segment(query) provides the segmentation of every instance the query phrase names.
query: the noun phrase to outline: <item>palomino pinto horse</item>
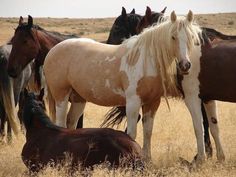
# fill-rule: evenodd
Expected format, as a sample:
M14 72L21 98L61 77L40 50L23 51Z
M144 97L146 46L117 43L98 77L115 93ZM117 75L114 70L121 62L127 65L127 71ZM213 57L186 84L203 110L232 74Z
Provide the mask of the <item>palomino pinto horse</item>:
M22 151L22 160L30 171L36 172L43 168L45 165L53 163L54 164L63 163L67 156L71 157L71 164L72 170L76 170L79 165L84 168L88 167L108 161L112 167L122 166L139 167L143 167L142 160L142 154L141 147L132 139L126 134L120 131L106 128L101 129L95 128L90 128L74 130L70 130L59 127L53 124L40 106L41 102L37 99L33 93L29 93L25 90L20 109L23 109L23 119L26 129L26 142Z
M150 8L150 7L147 6L146 12L144 17L143 15L143 17L137 14L135 14L135 10L133 9L131 13L127 14L125 9L126 8L122 7L122 14L118 17L115 20L110 32L109 37L107 41L108 44L120 44L126 39L134 35L136 35L140 33L141 32L136 29L140 29L143 25L144 24L146 24L147 19L149 23L149 18L152 18L158 21L162 18L163 18L166 8L166 7L160 12L152 12ZM127 109L123 106L118 106L120 107L115 107L111 109L107 115L108 116L108 120L117 117L116 120L117 120L121 117L125 117L126 115L125 109ZM139 115L138 120L138 122L141 118L141 115ZM126 133L127 131L127 127L125 131Z
M127 14L126 11L127 10L123 7L122 6L122 11L120 16L116 18L114 23L112 26L107 42L107 44L121 44L123 40L130 38L132 36L137 34L136 29L137 25L139 22L141 18L141 16L137 14L135 14L135 9L132 10L131 13Z
M152 11L150 7L147 6L145 13L145 14L141 19L136 27L132 27L136 29L137 33L144 31L142 30L156 23L161 20L165 12L166 8L166 7L160 12L156 12ZM125 107L120 106L118 107L113 107L106 115L106 117L104 121L101 126L107 126L105 127L119 125L126 116L126 112ZM203 124L204 126L204 138L205 146L207 157L212 157L213 152L209 133L209 126L207 117L203 103L202 105ZM119 32L120 32L118 37L110 39L110 44L116 44L117 41L122 41L122 38L118 38L125 35L124 30L120 30L123 29L123 24L116 20L114 24L112 25L116 27L117 28L112 28L111 33L110 31L110 36L114 35L115 30ZM204 31L206 31L208 36L213 37L217 37L215 36L227 38L231 39L227 36L213 29L208 28L204 28ZM140 120L141 116L139 115L138 121ZM121 32L123 32L124 34L122 35ZM117 40L112 40L115 39Z
M70 35L65 35L55 32L46 31L42 28L38 26L33 24L33 19L30 15L28 18L28 23L25 23L22 17L20 17L18 26L15 31L15 33L11 41L12 43L12 50L9 57L8 70L8 74L13 77L20 75L25 66L34 60L35 64L35 75L36 87L35 91L39 93L42 87L44 87L42 82L44 81L42 76L40 72L41 68L44 63L45 58L49 50L57 44L62 41L66 39L72 38L76 38L78 36ZM78 127L82 128L83 119L81 118L78 124Z
M139 35L128 39L120 45L109 45L96 42L90 39L71 39L63 41L50 50L45 60L44 69L45 77L48 88L49 106L52 116L56 117L56 124L60 126L71 128L75 128L77 120L83 112L85 105L87 101L104 106L126 106L126 110L128 122L128 134L135 139L137 127L137 121L140 107L142 107L143 114L144 140L144 154L147 159L151 159L150 142L154 117L160 103L161 96L173 96L180 95L176 86L176 61L183 74L187 74L191 66L188 55L195 44L200 42L199 35L200 28L196 25L192 23L193 15L190 10L186 18L178 18L173 11L171 14L171 18L159 25L149 28ZM73 101L69 113L68 125L66 118L69 97Z

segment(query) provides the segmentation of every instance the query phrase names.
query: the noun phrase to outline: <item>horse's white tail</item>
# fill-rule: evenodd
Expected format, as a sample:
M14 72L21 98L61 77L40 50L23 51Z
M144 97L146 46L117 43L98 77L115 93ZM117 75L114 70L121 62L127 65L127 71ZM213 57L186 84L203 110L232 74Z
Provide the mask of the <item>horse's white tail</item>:
M55 102L54 98L53 98L50 90L47 85L46 83L45 86L45 91L48 102L49 112L49 116L54 123L55 123L56 119L56 111Z

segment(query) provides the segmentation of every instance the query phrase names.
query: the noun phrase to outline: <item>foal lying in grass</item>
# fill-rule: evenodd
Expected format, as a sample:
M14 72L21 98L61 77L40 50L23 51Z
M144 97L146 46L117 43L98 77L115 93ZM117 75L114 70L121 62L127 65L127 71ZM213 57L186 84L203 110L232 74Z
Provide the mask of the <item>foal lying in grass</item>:
M28 93L26 89L24 92L24 98L22 101L21 108L23 111L23 119L26 130L26 142L22 151L22 157L23 161L30 171L37 172L45 166L52 162L52 164L57 164L63 162L68 155L71 157L71 166L73 169L80 165L82 168L91 167L94 165L102 163L106 161L109 162L112 167L117 167L121 165L120 158L125 158L123 165L132 165L133 168L136 162L140 162L141 158L141 149L139 145L125 133L115 130L107 128L86 128L74 130L71 130L54 125L41 107L39 102L33 93Z

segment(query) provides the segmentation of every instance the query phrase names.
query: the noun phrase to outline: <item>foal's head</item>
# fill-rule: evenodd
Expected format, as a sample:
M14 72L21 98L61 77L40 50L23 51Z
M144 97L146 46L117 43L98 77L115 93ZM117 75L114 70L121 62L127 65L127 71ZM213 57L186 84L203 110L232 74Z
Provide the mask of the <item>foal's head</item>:
M20 93L19 107L18 116L22 121L23 119L24 124L26 127L26 128L31 126L32 120L34 116L35 113L36 115L36 112L42 113L41 115L44 115L45 108L45 104L43 100L44 92L43 88L40 92L40 94L36 94L31 92L29 93L25 88L24 91ZM40 116L40 114L38 115Z
M122 11L120 16L116 18L115 22L114 23L110 32L109 37L107 41L108 44L121 44L124 39L127 39L132 36L137 34L136 28L141 18L141 16L137 14L135 14L135 10L133 9L130 13L126 13L126 9L123 7L122 6Z
M12 49L11 53L9 57L8 70L8 74L13 77L17 77L25 67L31 61L39 54L40 49L40 45L36 35L36 29L40 27L33 25L33 19L30 15L28 18L28 23L24 23L22 17L20 17L19 22L19 24L15 31L15 33L11 41L12 45Z

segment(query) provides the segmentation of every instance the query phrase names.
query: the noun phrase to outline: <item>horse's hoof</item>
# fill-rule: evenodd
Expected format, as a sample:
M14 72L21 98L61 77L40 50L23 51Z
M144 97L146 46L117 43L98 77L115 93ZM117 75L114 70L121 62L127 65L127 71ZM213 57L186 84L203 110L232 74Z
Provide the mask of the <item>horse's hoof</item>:
M217 158L218 162L223 163L225 160L225 155L223 153L219 155L217 155Z
M205 147L206 153L206 155L207 159L211 159L213 155L213 150L211 145L212 144L208 145Z
M191 163L193 166L198 167L204 163L205 161L205 157L203 156L199 156L198 154L196 155L195 156L192 162Z

